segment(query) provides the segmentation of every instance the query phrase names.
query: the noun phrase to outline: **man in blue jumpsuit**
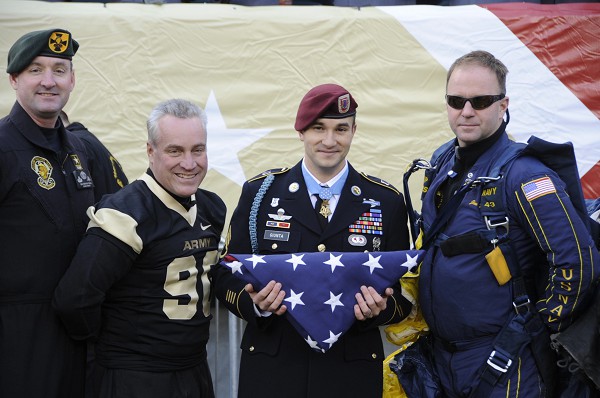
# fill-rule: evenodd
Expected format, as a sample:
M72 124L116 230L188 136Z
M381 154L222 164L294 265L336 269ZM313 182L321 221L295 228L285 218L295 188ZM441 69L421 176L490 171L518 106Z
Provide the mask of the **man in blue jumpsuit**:
M93 183L90 177L90 166L83 143L64 128L59 119L59 113L68 100L75 83L72 60L79 46L68 31L59 29L29 32L16 41L9 51L7 68L10 84L16 92L17 100L9 115L0 120L0 386L0 396L8 398L19 397L78 398L82 396L85 371L85 345L71 340L51 307L50 301L55 287L68 266L87 225L86 210L94 201Z
M452 398L465 397L548 397L549 380L542 380L542 366L554 367L554 362L537 363L531 343L523 344L516 355L505 355L497 348L503 344L498 337L505 326L516 314L513 300L516 288L500 270L495 243L480 249L475 248L473 233L487 230L480 208L480 196L485 206L493 206L494 201L484 201L497 193L478 186L466 192L460 203L451 204L454 210L429 249L421 267L420 284L420 305L433 337L433 362L446 396ZM539 317L548 332L558 332L566 328L584 307L591 292L592 282L599 270L599 256L589 233L565 191L565 183L550 169L534 157L519 157L513 164L505 178L503 195L508 219L508 238L530 298L533 317ZM464 185L487 174L492 163L512 143L505 132L509 99L506 95L506 67L492 55L484 51L475 51L456 60L448 71L446 92L448 121L456 137L452 154L436 166L435 179L425 182L428 186L422 204L424 238L427 239L437 216ZM510 264L509 253L503 253Z
M292 168L272 169L244 183L238 205L232 217L227 242L227 252L237 254L276 254L320 251L349 252L405 250L409 247L407 217L403 196L392 186L381 180L356 171L346 159L356 128L355 119L357 104L349 92L339 85L325 84L313 88L304 97L299 105L295 127L304 146L304 158ZM282 291L280 281L273 281L259 292L231 274L231 269L218 265L212 273L216 296L232 313L248 322L241 344L242 352L240 370L239 397L278 396L294 398L319 397L382 396L383 347L378 326L403 319L411 309L410 303L402 296L399 284L382 295L366 285L358 292L354 311L356 319L352 327L325 353L315 352L282 314L288 309L283 304L284 297L290 293ZM329 195L319 199L321 184L329 187Z
M208 171L206 115L202 109L188 101L175 99L159 103L152 111L148 120L148 136L147 151L150 168L138 179L112 195L106 195L88 211L90 222L86 233L69 268L57 287L53 304L74 339L95 339L95 396L107 398L163 397L178 398L191 397L210 398L214 396L206 349L209 333L210 314L208 270L218 259L218 246L225 220L226 206L215 193L198 188Z

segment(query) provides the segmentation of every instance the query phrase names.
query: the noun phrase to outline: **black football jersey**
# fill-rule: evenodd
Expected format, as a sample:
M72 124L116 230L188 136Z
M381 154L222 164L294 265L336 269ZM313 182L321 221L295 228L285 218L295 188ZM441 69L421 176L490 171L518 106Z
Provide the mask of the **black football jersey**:
M102 366L152 371L160 371L180 369L196 365L206 355L205 346L209 336L210 309L209 304L210 289L207 274L211 265L217 263L219 242L225 218L225 204L216 194L199 189L194 197L196 204L188 210L167 192L149 175L145 174L140 178L113 195L105 196L96 207L89 210L90 221L87 234L80 248L87 248L86 253L79 251L71 267L57 292L56 301L66 323L73 322L72 329L84 337L98 335L96 346L96 358ZM84 312L101 305L101 319L97 312L99 331L88 330L77 322L95 323ZM73 310L82 311L82 317L68 315ZM106 252L114 254L107 258Z

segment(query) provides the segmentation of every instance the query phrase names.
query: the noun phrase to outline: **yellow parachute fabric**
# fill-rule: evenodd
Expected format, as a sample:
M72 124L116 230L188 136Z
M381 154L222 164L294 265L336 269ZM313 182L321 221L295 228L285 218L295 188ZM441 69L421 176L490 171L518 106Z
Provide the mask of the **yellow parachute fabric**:
M425 321L417 301L418 295L418 285L420 269L420 264L416 273L408 272L399 280L402 288L402 295L410 301L413 305L411 312L405 319L398 323L387 326L384 330L388 341L401 347L397 350L386 357L383 364L383 398L405 398L406 394L399 383L396 374L390 369L389 364L397 354L401 352L418 340L420 336L426 334L429 330L428 326ZM422 240L422 231L417 240L416 247L420 249Z
M420 308L417 302L418 292L418 282L419 270L417 273L407 272L400 280L403 296L409 300L413 305L411 312L405 319L398 323L389 325L385 328L386 338L392 343L401 346L408 342L415 342L421 335L426 334L429 330L421 312Z
M413 343L405 345L399 349L392 353L384 360L383 365L383 398L408 398L405 392L399 382L397 375L390 369L389 364L393 361L395 356Z

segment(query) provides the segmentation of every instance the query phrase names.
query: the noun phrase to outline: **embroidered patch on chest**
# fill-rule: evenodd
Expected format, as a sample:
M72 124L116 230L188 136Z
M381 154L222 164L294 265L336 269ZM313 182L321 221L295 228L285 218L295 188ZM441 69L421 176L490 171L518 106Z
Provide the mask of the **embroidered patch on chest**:
M47 190L53 189L56 185L56 182L51 176L53 168L50 162L46 159L42 157L36 156L31 159L31 168L38 176L37 182L39 186Z

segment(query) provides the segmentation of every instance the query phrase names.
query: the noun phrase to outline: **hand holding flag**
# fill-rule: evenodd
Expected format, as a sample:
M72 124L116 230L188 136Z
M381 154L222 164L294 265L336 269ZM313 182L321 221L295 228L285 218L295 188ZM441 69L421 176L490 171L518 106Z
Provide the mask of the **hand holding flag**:
M352 325L356 319L354 307L357 303L356 293L361 293L361 287L370 286L379 294L384 294L385 289L393 285L408 271L416 267L425 252L414 250L400 251L368 253L360 252L321 252L262 255L232 254L225 257L222 262L234 274L252 285L255 291L259 291L273 281L280 283L286 298L282 300L287 308L286 316L296 329L313 349L323 352L327 351ZM358 301L359 308L368 309Z

